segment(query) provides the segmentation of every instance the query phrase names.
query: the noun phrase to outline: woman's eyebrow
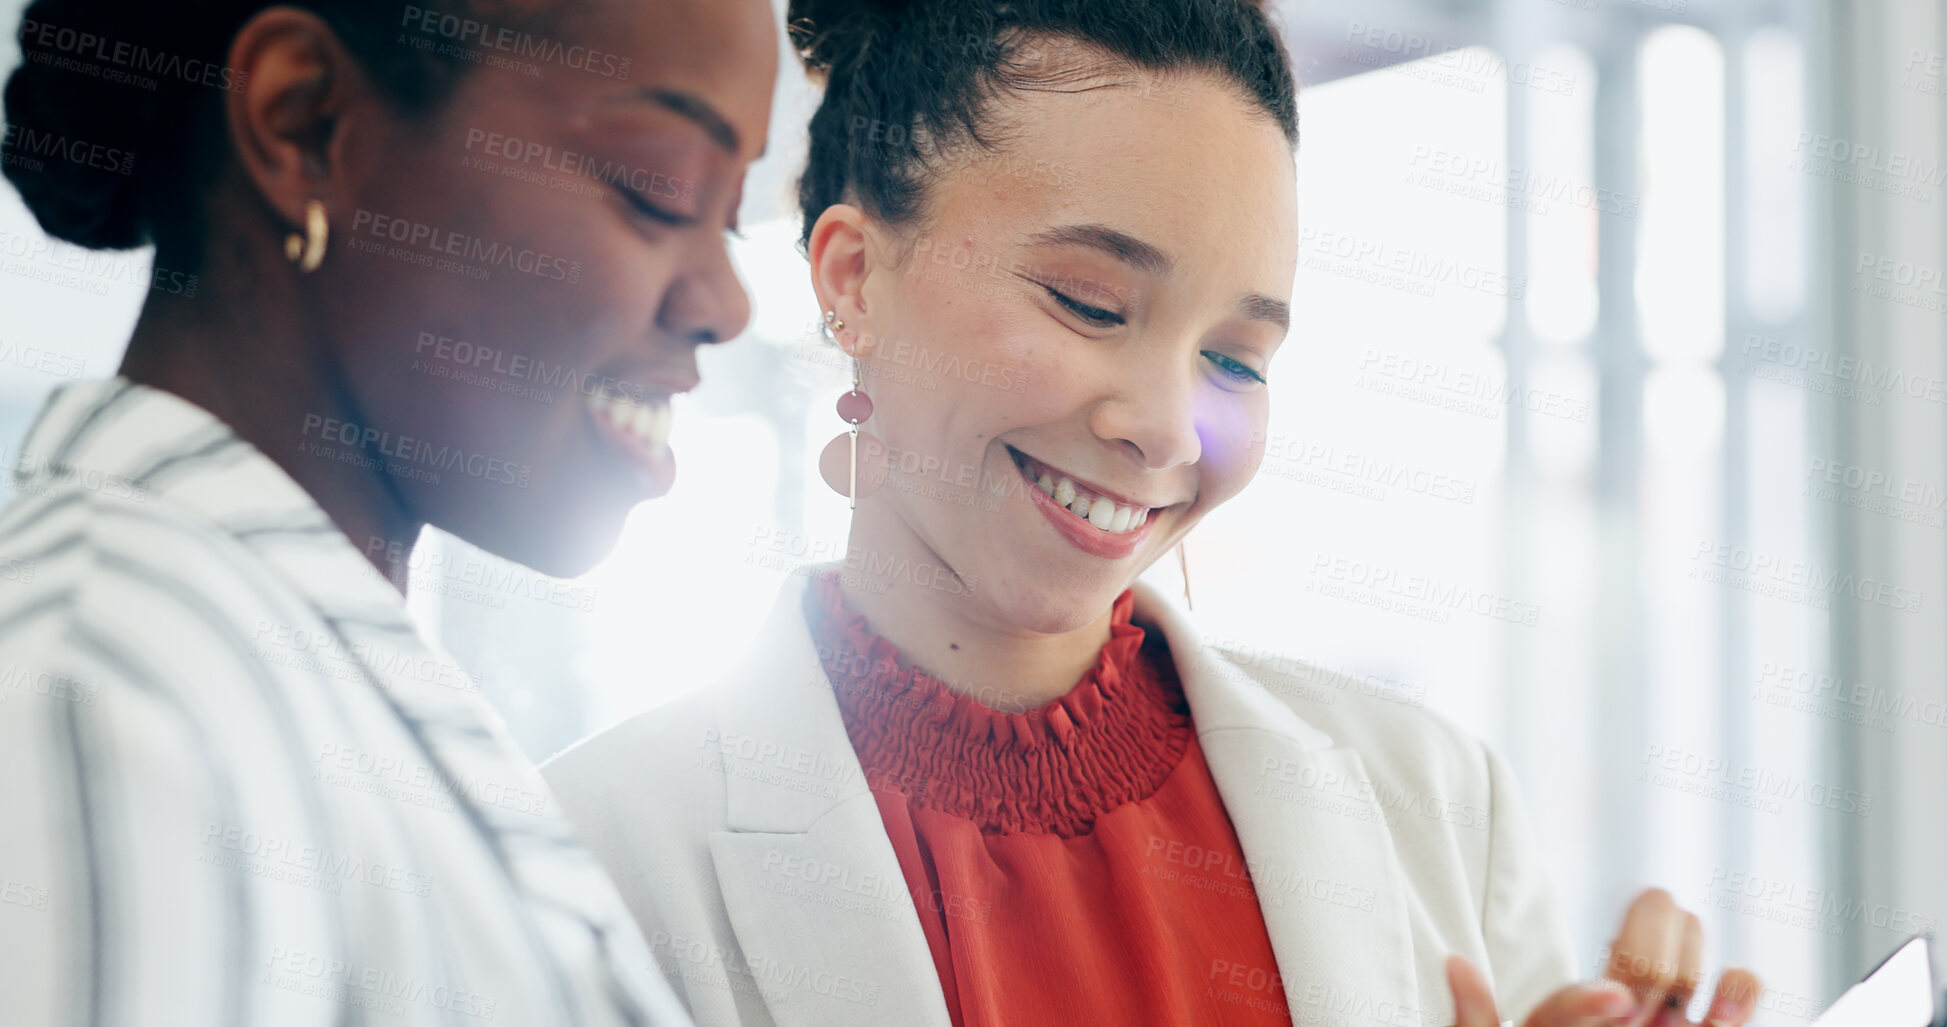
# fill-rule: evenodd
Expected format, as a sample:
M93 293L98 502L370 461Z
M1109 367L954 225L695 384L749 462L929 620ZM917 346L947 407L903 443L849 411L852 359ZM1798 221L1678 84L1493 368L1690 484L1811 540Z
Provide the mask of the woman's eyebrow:
M1100 250L1140 271L1159 276L1167 273L1174 266L1171 258L1158 248L1120 231L1101 224L1064 225L1039 232L1029 238L1029 244L1056 245L1076 245Z
M1238 309L1247 319L1268 322L1288 333L1290 326L1290 304L1259 293L1252 293L1238 300Z
M631 98L655 103L697 124L720 147L733 155L741 153L741 138L732 124L706 100L691 93L654 87L645 87L628 94Z

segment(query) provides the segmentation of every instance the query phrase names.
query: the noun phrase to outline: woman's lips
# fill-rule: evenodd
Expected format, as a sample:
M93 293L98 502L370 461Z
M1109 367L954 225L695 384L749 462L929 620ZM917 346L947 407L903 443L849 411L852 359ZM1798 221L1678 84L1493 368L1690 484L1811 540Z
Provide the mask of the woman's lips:
M1084 552L1107 559L1119 559L1134 553L1147 538L1154 521L1154 509L1121 503L1009 447L1017 468L1031 486L1027 491L1030 500L1065 538Z
M598 390L586 396L585 408L598 434L635 469L645 490L655 495L667 491L675 474L674 459L668 445L673 419L670 397L662 394L622 395L606 390Z

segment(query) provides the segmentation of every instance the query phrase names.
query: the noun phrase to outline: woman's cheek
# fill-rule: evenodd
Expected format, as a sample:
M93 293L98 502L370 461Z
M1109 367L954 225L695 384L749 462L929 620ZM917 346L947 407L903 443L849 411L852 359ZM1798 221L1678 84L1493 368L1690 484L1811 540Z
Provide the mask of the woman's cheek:
M1198 415L1198 433L1202 451L1199 477L1207 490L1222 500L1235 495L1251 480L1263 458L1268 420L1268 399L1262 389L1246 393L1231 393L1213 389Z

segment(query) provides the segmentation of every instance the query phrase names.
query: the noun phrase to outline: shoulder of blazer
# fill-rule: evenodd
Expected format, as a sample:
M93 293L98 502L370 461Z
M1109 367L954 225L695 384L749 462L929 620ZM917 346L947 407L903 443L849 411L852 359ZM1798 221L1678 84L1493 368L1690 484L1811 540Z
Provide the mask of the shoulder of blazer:
M1486 791L1489 785L1486 747L1479 739L1441 714L1425 707L1420 696L1402 690L1376 687L1371 681L1313 666L1285 662L1275 669L1255 665L1250 655L1220 650L1219 659L1239 676L1268 691L1305 721L1331 737L1334 744L1358 750L1376 780L1439 782L1450 788Z
M718 733L720 690L711 686L662 706L633 716L582 741L543 764L541 771L563 808L582 833L586 843L608 862L608 855L620 851L638 855L657 846L679 844L686 838L699 839L723 826L725 804L723 775L714 740Z
M1334 671L1258 647L1239 643L1211 630L1145 583L1137 584L1137 617L1163 630L1191 701L1201 736L1214 727L1259 727L1297 737L1310 747L1347 747L1358 753L1377 784L1391 781L1431 784L1485 796L1491 787L1488 749L1479 740L1437 712L1425 708L1424 695L1383 679ZM1200 696L1206 701L1200 710L1195 701Z

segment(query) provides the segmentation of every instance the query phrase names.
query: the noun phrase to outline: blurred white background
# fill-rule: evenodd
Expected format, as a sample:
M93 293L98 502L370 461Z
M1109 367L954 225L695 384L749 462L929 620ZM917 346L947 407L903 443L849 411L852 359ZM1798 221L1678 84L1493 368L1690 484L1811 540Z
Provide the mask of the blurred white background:
M1199 527L1188 546L1198 614L1213 640L1315 665L1325 686L1395 688L1479 732L1513 760L1588 972L1634 890L1661 884L1704 915L1714 957L1751 964L1773 985L1757 1023L1804 1024L1846 982L1947 909L1947 512L1943 156L1947 20L1939 3L1842 4L1836 0L1289 0L1276 4L1301 75L1301 262L1292 335L1275 364L1270 449L1258 483ZM466 593L427 581L412 602L484 681L531 755L541 759L590 731L706 683L719 654L745 644L782 577L759 561L777 532L804 538L804 563L842 553L845 505L810 473L845 373L819 346L790 194L815 96L786 60L769 155L749 183L739 261L757 311L744 341L704 352L705 386L678 406L676 490L637 511L618 550L579 584L591 611L528 599L520 573ZM62 274L14 193L0 193L0 432L11 449L42 396L65 379L111 375L144 292L146 255L96 256ZM427 576L473 576L492 559L430 534L419 566ZM1383 609L1413 579L1464 602ZM53 375L28 354L49 347L67 357ZM1167 590L1181 587L1171 560L1151 572ZM20 0L0 0L0 21L14 25Z

